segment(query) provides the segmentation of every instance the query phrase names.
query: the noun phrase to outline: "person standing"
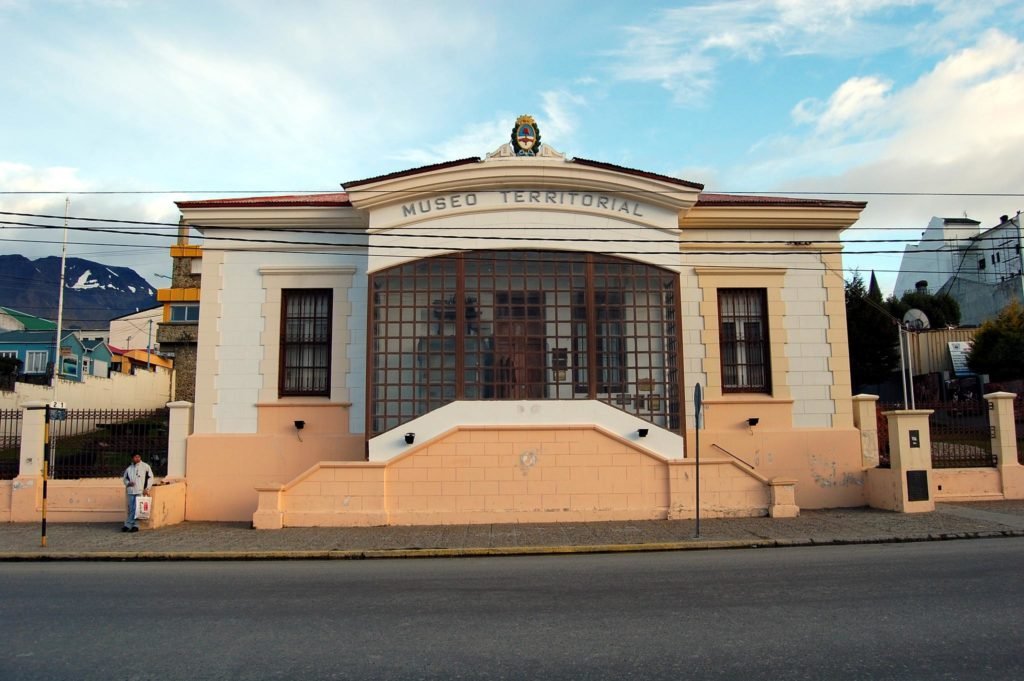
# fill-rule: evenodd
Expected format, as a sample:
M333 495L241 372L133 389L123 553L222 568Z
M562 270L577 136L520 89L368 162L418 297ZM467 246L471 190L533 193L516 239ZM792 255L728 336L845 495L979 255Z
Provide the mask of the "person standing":
M147 463L142 462L140 454L133 454L132 462L126 469L122 477L126 492L126 520L121 532L139 532L136 516L136 501L138 496L149 493L154 480L153 471Z

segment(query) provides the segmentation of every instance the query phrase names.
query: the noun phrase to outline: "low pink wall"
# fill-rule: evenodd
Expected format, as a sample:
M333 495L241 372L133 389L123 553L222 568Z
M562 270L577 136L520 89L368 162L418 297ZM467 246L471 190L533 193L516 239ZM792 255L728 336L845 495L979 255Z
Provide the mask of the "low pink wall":
M326 462L318 465L281 495L279 508L283 515L280 520L284 526L308 526L328 524L339 526L374 526L387 524L385 472L385 465L380 463L356 462ZM323 523L320 519L326 516L332 517L331 523ZM254 523L258 528L262 525L254 518Z
M12 509L12 481L4 480L0 482L0 522L10 522Z
M188 486L187 520L251 521L258 504L256 488L286 484L319 462L344 461L364 461L365 443L362 436L349 433L349 404L337 403L284 402L258 405L257 433L251 434L193 434L187 439L186 478ZM298 419L305 423L300 431L294 426Z
M626 440L591 426L563 426L551 428L488 429L467 427L451 431L387 463L329 462L318 464L287 485L272 485L259 489L259 509L252 517L257 528L273 529L285 526L332 526L402 524L474 524L496 522L535 522L683 518L695 517L695 461L669 461L645 451ZM728 459L719 458L701 462L701 507L703 517L766 516L771 505L771 492L766 480Z
M125 519L125 497L124 486L118 478L101 478L96 479L64 480L50 480L47 484L47 521L52 522L119 522ZM15 522L34 522L40 520L42 512L42 478L19 478L13 482L20 487L13 490L10 521Z
M154 485L151 490L152 501L150 519L139 523L144 529L154 529L183 522L185 518L186 504L186 483L182 481L176 481L171 483Z
M965 468L963 469L933 469L931 473L932 485L936 500L953 501L988 500L1003 498L1001 477L999 471L994 468Z
M867 502L865 495L865 473L862 466L861 435L857 429L788 429L772 430L762 422L752 428L738 422L730 428L700 431L701 458L721 458L726 456L716 445L754 466L757 473L766 478L781 477L796 480L796 503L800 508L811 509L864 506ZM687 438L688 456L693 456L696 443L694 432L690 431Z
M902 484L897 473L887 468L874 468L866 470L866 503L872 508L895 511L901 507L902 499Z
M699 474L701 517L753 517L766 515L771 502L770 488L760 479L744 471L738 463L718 457L709 461L702 457ZM697 466L694 460L673 461L668 464L671 486L672 505L668 518L696 518L696 490Z
M287 483L320 461L363 459L363 440L361 436L330 437L318 436L305 432L312 429L307 424L299 443L293 426L290 433L274 435L193 435L189 437L187 447L186 479L188 484L187 520L250 521L257 507L256 488Z
M540 522L557 515L559 520L630 519L666 517L670 493L666 462L588 427L555 429L459 430L387 466L388 519L393 524L520 522Z

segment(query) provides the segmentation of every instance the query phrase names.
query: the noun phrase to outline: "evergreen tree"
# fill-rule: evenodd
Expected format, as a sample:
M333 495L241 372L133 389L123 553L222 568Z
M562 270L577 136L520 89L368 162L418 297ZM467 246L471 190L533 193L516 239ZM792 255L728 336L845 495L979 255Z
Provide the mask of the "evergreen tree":
M855 393L860 386L885 382L899 366L898 331L896 323L885 310L880 289L872 272L870 291L866 289L864 280L859 272L855 272L852 279L845 284L845 296L852 382Z

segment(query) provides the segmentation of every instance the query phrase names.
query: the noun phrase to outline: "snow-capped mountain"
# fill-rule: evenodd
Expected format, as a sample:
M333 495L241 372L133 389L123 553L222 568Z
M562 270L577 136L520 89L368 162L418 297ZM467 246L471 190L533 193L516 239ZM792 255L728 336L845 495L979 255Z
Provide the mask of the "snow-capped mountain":
M155 289L131 268L107 266L90 260L68 257L65 265L64 328L106 328L109 320L126 314L157 306ZM20 255L0 255L0 305L52 320L57 319L61 258L54 256L31 260Z

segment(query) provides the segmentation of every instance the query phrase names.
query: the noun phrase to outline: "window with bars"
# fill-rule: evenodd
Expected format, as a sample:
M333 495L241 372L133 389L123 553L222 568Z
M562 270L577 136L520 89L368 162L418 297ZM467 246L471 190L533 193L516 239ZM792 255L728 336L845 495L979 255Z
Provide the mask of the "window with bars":
M743 392L766 393L771 392L766 289L718 289L722 380L723 392Z
M370 376L367 431L371 438L457 400L599 400L674 431L680 427L678 275L654 266L605 255L574 252L509 250L458 253L405 263L371 275Z
M330 372L332 309L332 292L328 289L282 289L279 391L280 396L330 396Z
M588 358L589 340L593 341L593 367L596 391L600 393L622 393L625 389L625 370L626 366L624 312L621 291L593 291L594 298L593 307L589 307L585 292L578 292L574 295L573 320L574 324L575 388L577 392L589 392L590 380L586 367L592 365Z

